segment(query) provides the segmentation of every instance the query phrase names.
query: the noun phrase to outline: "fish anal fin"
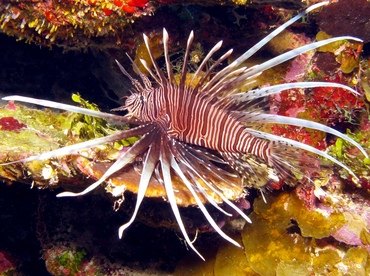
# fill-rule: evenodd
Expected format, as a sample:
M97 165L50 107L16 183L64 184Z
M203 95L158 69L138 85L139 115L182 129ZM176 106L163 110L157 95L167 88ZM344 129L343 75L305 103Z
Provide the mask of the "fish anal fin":
M316 155L295 147L283 142L271 141L270 144L270 149L269 164L276 172L278 177L290 186L296 186L298 182L303 181L305 178L309 180L313 178L320 178L324 175L327 175L331 173L332 164L328 161L324 160Z
M222 153L221 154L233 169L237 171L241 177L243 177L244 186L247 188L255 188L260 189L268 184L272 183L276 183L280 181L276 173L273 168L268 165L263 159L251 154L229 153Z

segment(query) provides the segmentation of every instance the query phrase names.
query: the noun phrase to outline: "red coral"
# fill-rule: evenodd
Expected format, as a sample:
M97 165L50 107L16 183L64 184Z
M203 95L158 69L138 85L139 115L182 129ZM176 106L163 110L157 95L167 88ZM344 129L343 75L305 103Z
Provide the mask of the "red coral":
M50 10L46 10L48 11L45 11L45 17L49 22L53 22L55 18L55 14Z
M106 16L109 16L114 12L110 9L106 8L102 8L102 10Z
M280 115L292 117L297 117L298 113L304 111L305 107L304 105L305 101L305 95L300 91L296 89L290 89L292 90L287 90L283 91L278 95L275 96L272 100L272 105L277 114Z
M0 126L1 130L12 131L19 132L19 128L20 129L28 127L26 125L21 123L16 119L12 117L2 117L4 118L0 118Z
M121 9L127 13L133 13L138 9L135 7L127 5L124 5L120 8L123 8Z
M134 7L141 7L141 8L145 7L145 6L148 1L149 0L132 0L128 2L128 5Z

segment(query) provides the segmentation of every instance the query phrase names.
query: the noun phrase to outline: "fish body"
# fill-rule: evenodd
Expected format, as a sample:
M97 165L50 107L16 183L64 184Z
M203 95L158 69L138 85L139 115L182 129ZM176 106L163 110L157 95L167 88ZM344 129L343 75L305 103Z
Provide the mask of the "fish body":
M161 131L173 139L190 144L203 147L221 152L250 153L261 157L260 151L268 151L268 146L266 141L255 137L246 130L245 125L223 108L219 101L214 103L195 90L187 87L181 88L175 84L167 83L164 89L169 90L165 93L162 89L154 88L141 94L140 98L137 93L130 96L126 101L126 107L131 115L143 122L154 122L160 127Z

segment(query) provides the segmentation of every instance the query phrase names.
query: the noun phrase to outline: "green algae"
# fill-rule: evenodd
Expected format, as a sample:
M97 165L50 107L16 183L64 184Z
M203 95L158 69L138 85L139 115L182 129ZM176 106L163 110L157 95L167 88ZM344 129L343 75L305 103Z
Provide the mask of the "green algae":
M364 158L363 154L356 149L354 149L353 145L348 142L341 139L342 138L337 138L336 143L328 148L329 154L347 166L358 176L369 182L370 180L369 168L370 162L370 158ZM365 149L370 149L370 132L366 130L367 131L361 131L351 132L348 128L346 134L346 135L351 138L357 142ZM347 179L349 176L348 171L341 169L339 171L342 178Z
M19 122L20 128L14 130L0 129L0 163L4 163L15 161L46 152L92 139L101 137L121 131L109 125L105 120L76 113L54 111L49 109L35 109L16 104L10 103L0 109L0 118L11 118L13 122ZM27 183L34 182L38 185L51 184L57 184L61 176L69 178L73 177L75 173L74 157L69 156L61 156L52 160L34 161L30 162L0 166L0 177L6 180L18 181ZM92 151L85 154L88 157L103 161L115 159L119 150L126 146L132 145L138 138L132 137L123 141L118 141L114 143L100 146ZM72 99L83 107L94 110L98 110L97 106L81 98L78 94L73 94Z
M0 117L13 117L26 126L26 128L23 128L17 131L0 131L0 148L2 153L8 153L9 160L15 160L43 152L52 150L66 144L69 139L65 133L71 126L71 124L74 119L74 114L60 113L55 113L48 109L40 110L31 109L21 105L17 105L15 110L11 109L3 108L0 109Z
M63 269L68 269L69 273L69 275L77 275L84 260L87 254L86 250L84 249L78 249L75 251L66 251L65 253L58 257L56 261L58 262Z
M102 137L114 133L118 130L108 124L105 120L100 118L88 116L83 114L77 114L75 119L73 120L70 128L73 133L80 136L81 139L92 139ZM80 106L91 110L100 111L97 105L88 101L84 99L78 94L72 94L72 100L80 105ZM130 146L134 144L140 138L136 136L128 138L124 140L118 141L114 143L114 148L119 149L123 146ZM122 130L129 129L125 125Z

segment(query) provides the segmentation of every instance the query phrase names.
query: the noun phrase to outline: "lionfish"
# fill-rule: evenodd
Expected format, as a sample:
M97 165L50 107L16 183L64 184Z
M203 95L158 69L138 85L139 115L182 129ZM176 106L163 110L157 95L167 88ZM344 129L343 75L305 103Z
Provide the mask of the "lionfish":
M6 96L3 100L24 102L94 116L118 123L127 123L137 126L105 137L91 140L15 161L6 164L43 160L74 153L106 143L122 140L134 136L140 136L138 140L110 166L100 179L79 193L67 192L59 193L57 197L76 196L83 195L93 190L107 180L116 172L134 163L138 156L142 158L141 172L135 208L130 220L119 228L119 238L134 221L152 177L156 177L164 186L168 200L180 230L190 248L203 259L202 255L198 252L188 234L180 213L172 183L174 177L180 179L194 198L197 205L213 229L225 239L235 245L240 246L219 227L201 200L201 196L219 210L229 215L209 194L214 193L226 204L244 218L247 222L251 222L247 215L229 199L224 191L216 185L218 181L225 181L231 177L242 178L245 184L259 188L271 180L282 180L288 183L296 178L297 173L309 179L306 171L318 158L302 158L302 153L319 156L332 162L346 170L357 179L350 168L326 153L303 143L261 131L250 126L267 123L286 124L318 130L337 136L354 145L368 158L366 151L354 140L328 126L302 119L264 113L255 103L286 89L324 87L343 88L354 94L359 94L355 90L342 84L321 82L301 82L280 84L239 93L240 85L252 81L265 70L275 66L306 52L336 41L347 39L361 42L361 40L350 36L343 36L312 43L287 52L253 67L248 67L241 65L268 42L296 21L311 11L328 3L324 2L312 6L289 20L217 73L215 69L232 54L232 48L207 67L209 61L221 47L222 41L218 42L209 52L192 75L188 73L188 62L190 49L194 38L193 30L189 35L180 73L180 80L176 83L168 51L169 34L163 28L163 43L166 72L162 71L152 54L148 37L144 34L144 41L153 65L153 70L144 59L140 61L154 81L145 76L131 60L140 78L136 80L116 61L121 71L133 83L133 90L119 110L127 111L127 115L122 116L44 100L19 96Z

